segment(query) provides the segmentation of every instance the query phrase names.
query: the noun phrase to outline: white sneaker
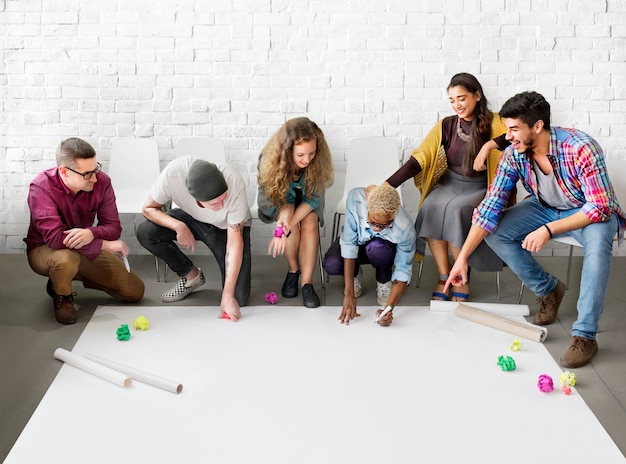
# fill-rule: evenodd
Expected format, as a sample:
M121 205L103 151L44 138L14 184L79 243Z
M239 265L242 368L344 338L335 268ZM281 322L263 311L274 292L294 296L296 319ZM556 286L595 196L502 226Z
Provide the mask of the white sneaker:
M376 287L378 305L382 306L386 306L391 291L392 281L387 281L389 282L383 283L377 282L377 289Z
M354 286L355 298L359 298L361 296L362 292L361 277L362 279L362 270L360 267L358 275L354 278ZM344 291L344 296L345 294L345 289Z
M354 286L355 298L359 298L362 294L362 286L361 282L362 274L362 269L360 268L358 273L356 277L354 277Z
M205 284L205 278L201 269L198 268L199 271L197 276L188 281L185 277L181 278L174 287L162 295L162 302L173 302L181 300L194 290Z

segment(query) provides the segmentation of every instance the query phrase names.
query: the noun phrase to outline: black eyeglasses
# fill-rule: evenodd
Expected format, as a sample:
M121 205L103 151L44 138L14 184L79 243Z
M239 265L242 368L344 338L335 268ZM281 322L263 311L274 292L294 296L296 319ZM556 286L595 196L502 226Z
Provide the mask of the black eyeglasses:
M387 223L383 224L376 222L372 221L368 214L368 218L367 222L370 226L371 227L375 227L381 229L383 229L391 227L393 220Z
M88 180L99 171L100 171L102 167L101 163L98 162L95 170L82 173L75 170L66 166L64 167L69 170L81 176L86 180Z

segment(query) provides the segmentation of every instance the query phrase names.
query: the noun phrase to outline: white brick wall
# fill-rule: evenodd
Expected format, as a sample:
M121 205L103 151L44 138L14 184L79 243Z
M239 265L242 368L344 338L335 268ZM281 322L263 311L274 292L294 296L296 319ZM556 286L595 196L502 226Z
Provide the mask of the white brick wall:
M515 92L531 89L543 93L553 105L553 124L577 127L596 136L610 158L626 158L626 0L377 0L330 1L316 0L123 0L0 0L0 253L22 252L28 217L26 199L28 183L36 173L54 164L54 149L63 137L80 136L93 143L106 170L112 138L119 136L153 137L158 141L162 166L172 159L174 146L181 136L203 135L223 138L228 160L240 170L248 182L251 203L256 192L256 157L270 135L288 118L306 115L318 122L328 137L336 165L336 183L328 193L324 247L328 246L333 207L341 195L345 166L345 150L351 138L366 135L395 137L405 157L437 120L450 113L444 88L453 74L464 70L479 76L494 111ZM254 223L254 253L265 251L270 228ZM137 252L142 252L133 237L134 227L142 217L124 217L125 237ZM416 215L417 192L409 181L402 190L410 211Z

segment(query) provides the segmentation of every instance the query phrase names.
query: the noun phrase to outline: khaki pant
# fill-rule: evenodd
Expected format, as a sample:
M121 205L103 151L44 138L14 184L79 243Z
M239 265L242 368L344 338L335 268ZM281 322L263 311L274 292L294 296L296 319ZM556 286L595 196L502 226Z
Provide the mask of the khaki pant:
M53 290L59 295L70 295L72 291L72 281L77 280L82 281L85 288L101 289L116 299L126 302L134 302L139 300L143 297L145 285L139 276L132 271L128 273L123 262L118 256L104 250L93 262L77 251L68 249L55 250L44 245L31 250L28 254L28 263L36 273L50 278Z

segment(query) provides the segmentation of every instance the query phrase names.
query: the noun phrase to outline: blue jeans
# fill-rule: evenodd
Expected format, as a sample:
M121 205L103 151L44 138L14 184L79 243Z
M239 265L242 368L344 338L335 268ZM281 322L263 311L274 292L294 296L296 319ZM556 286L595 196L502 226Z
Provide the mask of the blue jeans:
M136 233L139 243L150 252L164 261L180 278L186 275L194 268L194 264L183 252L175 242L176 238L176 231L160 226L149 221L145 221L138 228ZM175 208L168 211L167 214L185 223L193 234L195 239L204 242L212 252L215 257L220 269L223 287L225 279L225 262L227 239L227 232L212 225L198 221L181 209ZM249 297L251 285L251 266L250 227L243 227L244 248L241 267L235 289L235 296L240 306L246 306Z
M377 237L375 237L364 245L360 245L355 267L355 278L358 273L360 265L365 264L372 264L376 271L376 281L382 283L390 282L393 272L393 265L395 257L396 244L390 242ZM324 268L329 275L344 275L344 260L341 254L339 239L336 239L331 245L324 258L323 264Z
M521 244L527 234L547 223L570 216L581 210L577 208L564 211L542 205L535 196L527 199L504 211L496 231L485 238L488 244L512 270L524 284L540 298L555 291L558 279L544 270L529 252L522 248ZM583 228L559 235L574 237L583 247L584 255L579 297L577 304L578 317L572 327L572 334L594 340L597 332L599 319L603 310L605 295L611 270L613 239L617 231L617 217L613 214L607 222L589 224Z

